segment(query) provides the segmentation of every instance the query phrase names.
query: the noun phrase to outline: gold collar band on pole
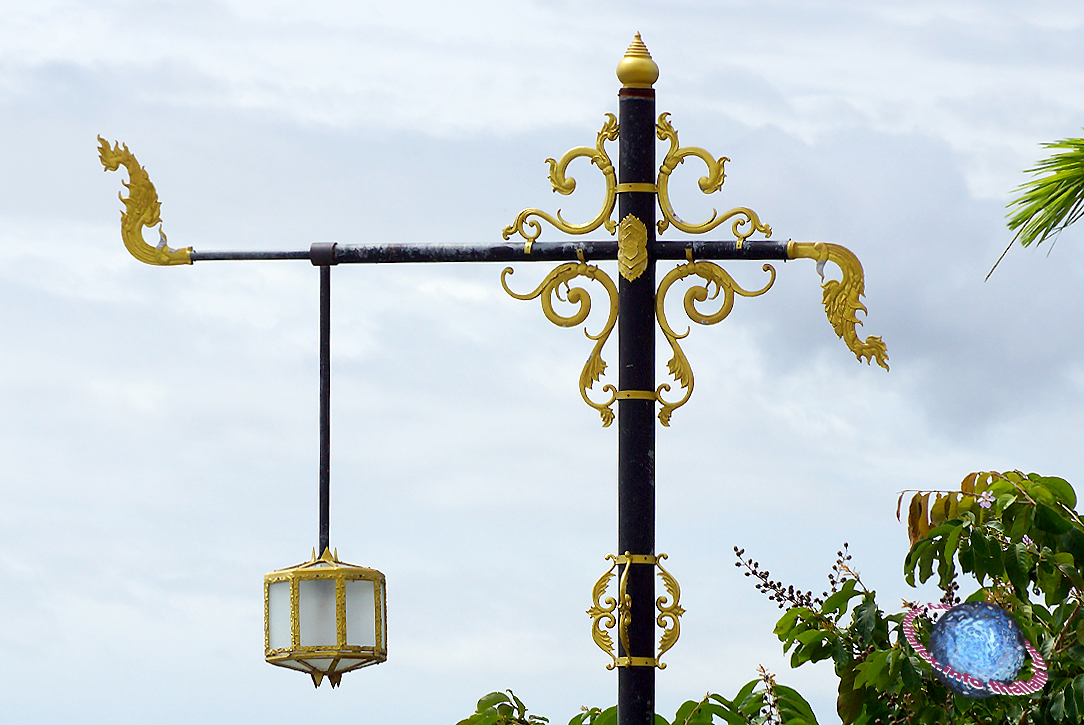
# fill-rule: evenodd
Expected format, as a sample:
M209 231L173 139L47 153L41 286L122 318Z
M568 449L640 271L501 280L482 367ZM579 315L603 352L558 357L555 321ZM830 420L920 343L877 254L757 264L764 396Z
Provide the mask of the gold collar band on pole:
M642 400L656 400L658 395L653 391L624 390L616 392L616 399L619 400L629 399Z
M616 193L628 193L632 192L649 193L657 193L657 186L652 183L618 183L615 189Z

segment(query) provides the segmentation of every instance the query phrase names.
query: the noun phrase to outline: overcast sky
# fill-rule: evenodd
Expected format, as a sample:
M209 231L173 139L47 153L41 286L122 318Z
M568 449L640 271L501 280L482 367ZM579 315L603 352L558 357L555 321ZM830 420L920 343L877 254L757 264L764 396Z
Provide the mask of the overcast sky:
M456 723L484 693L509 687L554 724L616 700L616 679L589 635L590 590L616 546L616 426L604 429L575 386L591 344L579 330L551 326L536 302L517 302L500 289L500 265L337 267L333 274L332 542L343 560L383 570L388 579L389 661L346 676L337 691L263 662L262 574L306 560L317 539L317 271L306 263L200 263L188 268L149 268L128 255L119 236L121 174L102 174L95 136L126 142L156 182L169 244L199 249L306 249L313 240L491 242L527 206L585 219L597 211L601 183L589 163L572 167L580 187L569 199L550 193L544 160L593 141L606 113L617 111L615 66L638 30L659 66L658 111L669 111L682 143L730 157L726 186L711 199L695 193L695 160L673 176L681 216L697 220L713 207L752 206L781 239L832 241L852 249L865 265L868 315L860 332L884 337L892 372L858 363L826 322L813 262L778 263L776 287L759 299L740 299L724 324L692 330L685 348L697 380L694 396L657 435L658 548L682 586L682 635L657 678L660 712L712 690L730 696L764 664L811 698L822 723L836 722L830 663L791 672L771 630L778 613L733 566L732 546L741 545L776 577L819 592L841 542L850 541L854 565L885 606L937 596L901 582L907 536L893 515L901 489L955 487L968 471L1017 468L1082 481L1082 228L1068 230L1054 247L1011 251L988 283L982 279L1009 240L1003 208L1046 142L1079 134L1084 121L1084 8L1077 2L963 1L458 2L38 2L0 8L0 126L6 149L0 192L0 687L4 718L23 723L342 721ZM517 265L512 285L524 292L544 277L546 265ZM747 289L764 284L759 264L726 266ZM669 355L660 336L658 381Z

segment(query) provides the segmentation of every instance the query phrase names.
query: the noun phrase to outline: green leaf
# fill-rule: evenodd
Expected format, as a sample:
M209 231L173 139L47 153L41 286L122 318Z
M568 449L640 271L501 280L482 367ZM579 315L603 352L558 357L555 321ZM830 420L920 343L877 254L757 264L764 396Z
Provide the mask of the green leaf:
M1058 535L1068 532L1072 527L1071 523L1052 508L1042 503L1038 503L1035 508L1035 525L1040 529Z
M821 641L828 637L828 633L820 630L809 630L798 635L796 639L800 644L809 646L812 643Z
M810 705L797 691L789 687L777 684L774 688L781 721L785 725L816 725L817 721Z
M839 590L828 597L824 602L821 609L824 614L830 614L838 611L841 616L845 612L847 604L851 598L862 595L862 591L855 591L855 587L857 583L854 579L848 579L843 584Z
M733 702L737 707L741 708L743 704L750 696L754 694L754 690L761 681L759 679L755 679L748 682L742 687L734 698ZM722 697L718 697L717 700L725 702Z
M1060 721L1064 719L1065 715L1065 702L1064 691L1058 691L1053 697L1050 702L1050 716L1055 720Z
M479 699L477 705L477 712L482 712L501 703L506 703L510 702L509 698L505 693L499 692L494 692L486 695Z
M1028 597L1029 574L1034 561L1022 541L1010 546L1006 553L1004 560L1006 574L1014 587L1019 598L1026 602Z
M773 631L781 640L787 638L788 633L793 629L798 617L798 608L796 607L788 610L778 621Z
M937 550L932 545L923 550L919 558L918 565L918 574L920 582L926 582L932 575L933 560Z
M1022 501L1018 501L1007 508L1003 516L1003 520L1009 532L1009 538L1014 541L1019 541L1031 528L1034 521L1035 511L1034 507L1030 504Z
M921 676L918 666L916 665L917 659L910 657L903 657L900 669L900 674L902 682L905 688L909 690L917 689L921 684Z
M954 527L945 537L945 544L943 556L944 560L951 562L957 550L960 538L964 528L961 524Z
M1042 477L1038 480L1055 495L1057 500L1066 506L1071 509L1075 508L1077 502L1075 492L1073 488L1068 482L1061 478L1057 477Z
M617 721L617 706L612 706L601 712L592 724L593 725L616 725Z
M681 704L676 711L674 718L674 723L686 723L691 714L701 703L697 701L690 700Z
M1084 562L1084 532L1073 525L1062 537L1060 541L1061 548L1065 551L1071 554L1076 562Z
M876 603L872 594L869 594L856 608L853 615L853 622L857 631L863 639L868 642L872 637L878 621L878 609Z

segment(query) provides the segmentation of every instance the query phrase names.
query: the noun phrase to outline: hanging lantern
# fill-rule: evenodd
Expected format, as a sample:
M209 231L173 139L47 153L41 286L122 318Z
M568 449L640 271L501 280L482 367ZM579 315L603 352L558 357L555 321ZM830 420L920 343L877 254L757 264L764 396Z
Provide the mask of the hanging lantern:
M386 661L386 592L384 575L376 570L343 563L326 548L322 555L302 564L266 574L264 578L265 606L265 660L272 664L309 673L317 688L326 675L333 688L338 686L342 673Z

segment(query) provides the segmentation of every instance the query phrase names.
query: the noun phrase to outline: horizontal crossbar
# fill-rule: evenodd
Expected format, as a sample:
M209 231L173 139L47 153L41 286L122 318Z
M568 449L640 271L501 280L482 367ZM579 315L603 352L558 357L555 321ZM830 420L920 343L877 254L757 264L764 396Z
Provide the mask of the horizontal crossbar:
M576 261L582 257L584 261L614 260L618 255L618 241L589 241L543 242L535 241L528 253L522 243L470 244L417 243L409 242L350 244L335 244L330 256L331 264L363 263L376 264L401 263L493 262ZM656 241L649 246L649 255L658 260L685 260L690 256L697 260L787 260L787 242L749 241L716 241L683 240L668 242ZM191 261L258 260L308 260L321 265L327 258L327 243L319 243L309 250L297 251L235 251L191 252ZM324 247L324 253L314 257L313 249Z

